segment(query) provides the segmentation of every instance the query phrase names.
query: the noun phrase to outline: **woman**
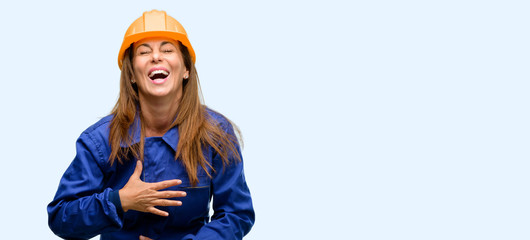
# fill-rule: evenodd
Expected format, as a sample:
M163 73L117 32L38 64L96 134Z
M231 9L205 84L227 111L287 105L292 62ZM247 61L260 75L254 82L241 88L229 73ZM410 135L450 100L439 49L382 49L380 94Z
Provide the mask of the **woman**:
M84 131L77 141L77 154L62 178L54 200L48 205L49 225L53 232L62 238L77 239L87 239L100 234L102 239L241 239L250 231L254 221L254 212L250 195L243 173L243 165L237 139L229 120L201 104L197 72L194 66L195 54L184 29L177 21L162 11L153 10L145 13L132 24L126 33L118 58L121 73L119 98L111 114ZM209 216L210 199L213 199L213 216Z

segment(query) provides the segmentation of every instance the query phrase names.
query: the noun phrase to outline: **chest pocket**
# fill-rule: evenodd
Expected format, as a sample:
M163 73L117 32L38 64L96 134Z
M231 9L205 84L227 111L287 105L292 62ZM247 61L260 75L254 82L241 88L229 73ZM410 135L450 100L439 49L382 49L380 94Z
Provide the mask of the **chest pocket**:
M193 186L189 181L186 174L185 179L181 177L182 183L176 187L176 190L186 192L186 196L174 199L181 201L183 205L176 207L168 207L167 211L170 213L166 227L176 228L183 227L191 227L195 225L202 224L209 219L209 207L211 196L211 180L206 174L198 176L200 182Z
M182 188L202 188L209 187L210 185L211 180L208 176L206 172L200 167L197 171L197 175L198 181L196 185L192 185L186 172L180 173L178 177L182 182L182 184L178 185Z
M182 180L182 184L162 190L170 190L183 191L187 194L185 197L171 198L171 200L177 200L182 202L182 206L173 206L169 207L159 206L155 207L169 213L169 217L160 217L153 214L134 211L135 210L124 213L125 224L124 225L124 230L133 230L137 231L138 229L155 228L159 231L162 232L169 228L171 229L186 228L204 224L209 219L209 208L211 197L211 180L204 171L203 174L199 175L199 183L194 186L191 185L187 174L177 176L174 178Z

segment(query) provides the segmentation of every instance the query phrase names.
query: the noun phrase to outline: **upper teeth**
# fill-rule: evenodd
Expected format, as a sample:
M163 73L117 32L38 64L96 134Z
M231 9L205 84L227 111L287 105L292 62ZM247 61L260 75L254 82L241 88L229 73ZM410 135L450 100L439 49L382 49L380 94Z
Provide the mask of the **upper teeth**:
M152 71L149 76L150 77L152 77L156 74L161 74L168 75L169 73L167 71L163 70L154 70L156 71Z

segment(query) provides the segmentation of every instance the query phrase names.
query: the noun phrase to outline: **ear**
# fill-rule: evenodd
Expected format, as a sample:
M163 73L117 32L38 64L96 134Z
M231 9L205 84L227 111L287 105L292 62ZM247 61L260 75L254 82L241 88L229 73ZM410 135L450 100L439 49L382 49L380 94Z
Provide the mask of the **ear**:
M190 75L189 74L189 70L186 70L184 74L183 79L188 79Z

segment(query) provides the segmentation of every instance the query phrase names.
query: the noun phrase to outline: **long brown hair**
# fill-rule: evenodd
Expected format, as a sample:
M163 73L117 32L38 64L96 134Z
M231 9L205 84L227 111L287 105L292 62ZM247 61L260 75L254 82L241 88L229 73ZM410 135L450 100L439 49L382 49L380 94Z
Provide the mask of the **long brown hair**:
M198 75L188 50L185 46L178 42L185 66L190 73L189 78L183 80L183 94L179 104L177 117L170 127L178 126L179 140L176 152L175 159L179 159L185 167L189 177L189 181L194 185L198 184L197 170L200 165L211 178L210 170L216 171L203 155L203 151L207 146L211 146L221 158L224 165L229 164L229 158L233 157L238 161L242 161L238 152L238 145L241 138L240 132L236 125L226 119L237 134L237 137L227 133L220 124L210 116L203 102ZM125 52L120 79L120 91L118 100L111 113L113 117L110 127L109 141L111 146L111 154L109 158L111 166L116 160L120 163L130 160L131 156L137 159L143 160L145 137L145 132L142 119L137 86L130 82L134 73L132 64L133 54L132 44ZM134 137L131 133L137 132L139 126L141 135L139 144L133 144ZM134 123L139 119L141 124Z

